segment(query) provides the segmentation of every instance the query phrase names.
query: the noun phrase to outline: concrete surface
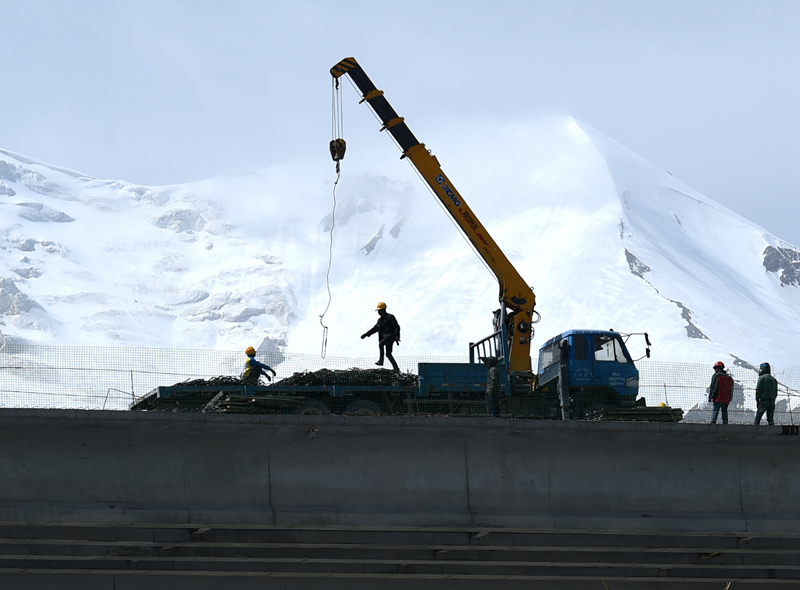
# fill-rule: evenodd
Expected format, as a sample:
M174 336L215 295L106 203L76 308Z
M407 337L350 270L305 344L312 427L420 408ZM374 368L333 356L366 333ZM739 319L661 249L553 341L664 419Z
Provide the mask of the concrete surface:
M116 590L206 588L308 590L317 588L536 589L718 588L772 584L800 585L800 436L785 436L779 427L398 417L188 414L55 410L0 410L0 587L21 589L47 587Z

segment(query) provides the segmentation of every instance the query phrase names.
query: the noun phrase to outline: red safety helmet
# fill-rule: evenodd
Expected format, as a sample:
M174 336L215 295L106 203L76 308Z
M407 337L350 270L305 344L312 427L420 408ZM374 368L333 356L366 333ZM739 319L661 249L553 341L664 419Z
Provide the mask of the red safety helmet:
M724 363L721 361L717 361L714 365L715 370L717 368L719 368L724 369L725 367Z

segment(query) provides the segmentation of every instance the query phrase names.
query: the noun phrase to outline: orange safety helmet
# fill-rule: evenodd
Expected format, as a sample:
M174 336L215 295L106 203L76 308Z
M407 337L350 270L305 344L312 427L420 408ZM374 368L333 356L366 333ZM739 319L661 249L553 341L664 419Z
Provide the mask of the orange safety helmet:
M376 311L382 310L385 310L387 307L386 303L384 302L380 302L377 304Z
M251 346L250 346L246 348L245 352L247 356L255 356L256 354L256 350Z

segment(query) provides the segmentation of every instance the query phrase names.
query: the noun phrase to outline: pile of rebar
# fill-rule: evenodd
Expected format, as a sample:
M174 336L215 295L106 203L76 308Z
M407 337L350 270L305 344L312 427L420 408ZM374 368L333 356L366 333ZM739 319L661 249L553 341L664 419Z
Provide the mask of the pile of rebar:
M199 379L189 380L174 384L172 386L190 386L188 387L197 386L199 387L204 386L218 386L243 385L242 381L239 377L231 376L218 376L206 379Z
M419 383L417 375L410 373L400 373L385 369L367 369L353 368L346 370L331 370L324 368L313 372L308 371L297 372L290 376L274 383L275 386L314 386L345 385L384 386L415 386Z

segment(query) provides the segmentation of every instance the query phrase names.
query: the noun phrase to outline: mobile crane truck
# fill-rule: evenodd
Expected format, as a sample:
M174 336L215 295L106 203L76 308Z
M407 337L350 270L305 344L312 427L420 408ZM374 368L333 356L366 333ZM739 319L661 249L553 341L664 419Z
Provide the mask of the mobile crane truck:
M647 408L643 399L638 400L639 373L626 345L630 335L610 330L569 330L548 340L539 350L538 373L533 373L530 351L535 324L540 318L535 310L536 296L443 171L438 160L415 136L353 57L344 59L331 68L336 92L340 92L340 79L347 75L380 120L402 151L401 157L410 161L496 277L499 285L499 306L492 319L494 331L490 336L469 345L469 363L419 363L417 384L337 384L287 385L280 382L250 390L242 396L257 396L262 408L272 399L277 411L362 413L383 414L428 408L435 412L474 414L487 409L488 363L494 365L500 373L499 413L513 416L552 419L576 419L580 418L679 421L683 411L669 408ZM157 408L159 397L168 398L180 390L179 386L155 389L139 407ZM342 137L333 137L329 149L338 169L347 148ZM647 334L642 334L646 343L646 356L650 357L650 342ZM235 395L238 386L234 384L228 388ZM207 393L208 398L218 390L218 386Z
M539 320L534 293L505 255L442 169L438 160L415 136L354 58L342 59L329 70L339 89L339 79L347 74L382 124L381 131L388 131L402 151L401 157L410 161L496 277L499 285L499 308L493 315L494 334L470 346L470 362L465 364L419 363L420 396L435 396L445 383L454 390L483 376L487 369L476 361L493 355L500 366L505 395L500 405L514 414L528 414L544 418L578 418L610 408L636 408L644 405L641 400L637 403L639 374L625 343L629 335L611 331L571 330L548 340L539 351L538 375L533 373L530 352L535 323ZM331 142L331 155L337 162L344 157L344 139L334 138ZM649 337L643 333L647 344L646 355L650 353Z

